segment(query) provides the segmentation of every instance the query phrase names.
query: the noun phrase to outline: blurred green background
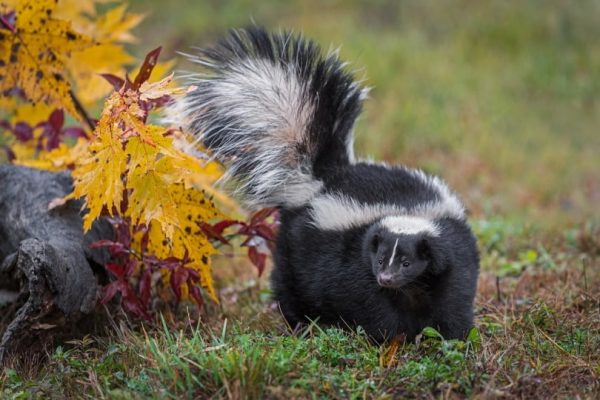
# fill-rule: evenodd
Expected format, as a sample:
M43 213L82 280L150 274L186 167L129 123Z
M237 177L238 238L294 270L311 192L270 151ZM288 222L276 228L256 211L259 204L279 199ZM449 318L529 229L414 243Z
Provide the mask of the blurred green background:
M443 176L461 195L474 216L507 218L540 226L575 225L586 220L599 220L600 190L600 1L536 0L519 1L433 0L392 1L388 0L362 1L353 0L305 1L194 1L132 0L131 10L149 14L137 32L142 42L131 49L139 55L158 45L164 45L164 59L175 57L175 50L190 52L192 46L207 46L233 27L243 27L253 22L275 29L290 29L317 40L325 50L341 47L340 55L372 91L356 130L356 149L359 156L404 163ZM188 70L195 67L180 60L177 69Z

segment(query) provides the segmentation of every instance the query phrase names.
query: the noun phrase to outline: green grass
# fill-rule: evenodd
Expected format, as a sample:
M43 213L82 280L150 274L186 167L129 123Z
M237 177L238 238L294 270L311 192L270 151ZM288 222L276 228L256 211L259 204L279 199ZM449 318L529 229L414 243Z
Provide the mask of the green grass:
M293 334L270 302L265 284L261 280L243 283L230 279L231 286L221 288L221 305L209 305L198 323L196 314L182 309L178 318L171 314L144 327L123 321L118 315L108 334L73 341L49 352L48 361L40 365L33 360L16 360L0 374L0 398L117 398L121 399L156 398L340 398L454 398L458 397L597 398L600 394L600 273L597 260L600 255L600 227L591 225L576 231L536 232L499 221L475 221L474 225L483 250L482 271L476 307L476 327L466 341L443 341L433 329L426 329L416 343L401 343L397 346L372 346L360 330L352 332L312 325L302 332ZM508 267L509 273L499 272Z
M312 326L306 331L293 336L270 301L266 279L255 280L250 266L233 266L230 259L218 261L216 271L222 304L208 306L198 323L196 315L165 316L166 326L160 320L143 328L134 323L115 322L108 333L69 343L49 352L48 362L40 365L34 360L17 360L0 374L0 398L358 398L504 398L600 398L600 161L600 40L600 2L589 0L574 3L556 0L498 1L332 1L181 1L135 0L132 9L151 13L138 32L142 42L131 49L140 55L160 44L167 58L174 56L174 49L188 51L191 45L208 45L230 27L246 26L251 19L273 28L290 28L316 39L326 48L341 46L341 54L373 90L357 129L357 150L360 155L409 164L443 176L467 202L482 254L482 270L476 304L476 333L468 342L442 341L430 330L415 344L404 344L395 350L369 345L362 334ZM180 69L192 67L181 61Z
M301 336L286 336L257 332L248 332L236 326L225 330L217 336L208 336L196 329L185 332L171 332L169 327L144 337L129 332L126 337L116 338L116 343L100 344L84 340L66 351L59 347L52 355L48 369L52 374L28 382L12 369L6 370L2 393L8 397L18 397L21 393L36 396L99 396L128 398L143 397L176 398L195 398L209 396L258 399L271 396L288 398L301 397L363 398L381 395L400 382L405 383L404 392L423 393L436 389L439 384L455 385L459 392L470 393L470 383L477 373L467 368L474 357L471 342L443 342L435 338L426 338L418 345L406 345L398 350L402 357L410 355L412 359L392 368L382 365L378 348L369 344L361 334L352 334L336 329L320 329L315 325ZM104 352L99 354L96 346L104 347Z

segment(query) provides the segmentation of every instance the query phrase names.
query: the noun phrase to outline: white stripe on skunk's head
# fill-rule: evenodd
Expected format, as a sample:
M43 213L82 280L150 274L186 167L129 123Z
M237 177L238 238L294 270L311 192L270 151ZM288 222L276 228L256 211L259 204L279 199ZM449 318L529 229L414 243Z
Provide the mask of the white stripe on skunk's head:
M394 234L413 235L424 233L434 236L439 236L439 230L435 223L430 220L421 217L409 216L389 216L382 219L380 223L383 227Z

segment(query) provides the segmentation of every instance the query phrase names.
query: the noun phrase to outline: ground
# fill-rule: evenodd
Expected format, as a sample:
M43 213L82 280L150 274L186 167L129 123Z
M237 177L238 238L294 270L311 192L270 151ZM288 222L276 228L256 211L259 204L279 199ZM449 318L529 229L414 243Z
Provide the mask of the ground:
M476 306L476 328L465 342L443 341L430 329L416 342L380 347L370 345L362 334L311 326L307 331L292 335L270 300L267 277L260 278L242 258L219 257L216 270L222 303L206 308L201 322L188 318L184 309L146 326L114 314L106 334L89 336L49 351L49 361L41 367L32 360L16 361L0 375L0 397L183 398L368 398L439 397L600 398L600 195L600 41L600 4L590 0L573 5L564 1L480 2L461 0L450 2L418 1L304 1L164 2L132 1L132 9L151 13L139 31L142 41L134 49L140 54L163 43L166 54L211 42L229 27L248 25L250 18L274 28L292 28L318 40L325 48L341 46L340 54L373 90L356 130L358 155L402 163L442 175L465 200L483 257Z

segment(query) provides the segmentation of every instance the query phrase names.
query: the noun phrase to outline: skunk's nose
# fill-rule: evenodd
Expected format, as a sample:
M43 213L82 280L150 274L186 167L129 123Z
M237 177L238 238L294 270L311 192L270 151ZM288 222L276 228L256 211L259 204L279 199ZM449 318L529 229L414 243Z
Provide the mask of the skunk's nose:
M389 273L382 273L378 275L377 279L380 286L385 286L383 287L389 286L392 284L393 280L393 275Z

